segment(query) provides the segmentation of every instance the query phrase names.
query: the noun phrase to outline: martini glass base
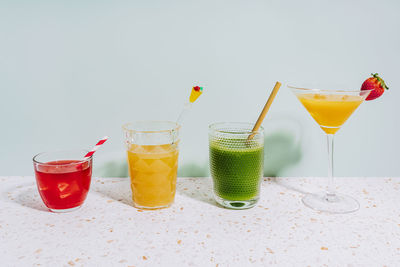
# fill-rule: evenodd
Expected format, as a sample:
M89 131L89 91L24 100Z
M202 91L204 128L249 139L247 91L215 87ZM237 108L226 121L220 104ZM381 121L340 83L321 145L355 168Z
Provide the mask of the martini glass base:
M302 198L302 202L308 207L315 210L325 212L336 214L349 213L357 211L360 207L359 202L352 197L340 194L336 194L335 197L328 197L325 191L320 193L308 194Z

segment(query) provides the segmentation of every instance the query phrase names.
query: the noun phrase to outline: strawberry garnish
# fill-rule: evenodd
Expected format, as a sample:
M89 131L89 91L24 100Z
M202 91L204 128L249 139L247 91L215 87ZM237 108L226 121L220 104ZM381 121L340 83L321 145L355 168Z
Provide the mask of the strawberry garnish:
M378 72L374 74L370 74L373 76L364 81L361 87L361 90L372 90L366 99L367 101L369 100L373 100L379 97L383 94L385 89L389 89L386 85L383 79L378 76Z
M193 89L198 92L202 91L202 87L196 86L194 86Z

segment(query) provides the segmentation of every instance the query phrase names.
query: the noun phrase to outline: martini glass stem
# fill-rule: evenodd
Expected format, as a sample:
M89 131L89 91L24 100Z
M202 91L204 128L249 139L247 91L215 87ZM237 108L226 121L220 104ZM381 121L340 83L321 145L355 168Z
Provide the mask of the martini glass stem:
M334 202L336 199L336 193L334 181L333 168L333 156L334 138L334 134L327 134L327 142L328 162L328 180L329 178L328 186L326 194L326 200L330 202Z

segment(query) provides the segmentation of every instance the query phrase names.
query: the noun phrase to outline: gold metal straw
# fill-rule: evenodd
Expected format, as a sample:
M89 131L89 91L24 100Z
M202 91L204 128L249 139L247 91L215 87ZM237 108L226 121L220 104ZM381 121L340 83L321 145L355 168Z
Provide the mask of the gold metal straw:
M252 130L252 134L249 135L247 140L250 140L254 137L256 130L257 132L262 123L273 101L278 92L279 88L280 88L281 84L280 82L276 82L276 83L265 105L254 126Z

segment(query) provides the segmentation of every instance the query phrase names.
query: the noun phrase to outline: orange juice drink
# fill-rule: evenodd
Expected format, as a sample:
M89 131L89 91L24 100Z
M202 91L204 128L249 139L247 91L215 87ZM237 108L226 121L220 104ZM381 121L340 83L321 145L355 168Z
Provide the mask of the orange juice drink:
M128 161L133 201L137 207L152 208L161 208L170 206L173 203L175 194L178 162L178 149L176 144L152 145L141 145L131 144L127 152Z
M363 101L365 97L361 96L353 95L330 95L326 94L310 93L296 95L298 98L311 115L324 131L328 134L335 134L339 130L342 125L351 115Z
M174 201L176 187L179 147L178 149L179 139L179 132L180 126L177 122L161 121L138 121L123 125L127 154L127 158L131 183L132 195L133 203L136 208L147 209L156 209L169 207Z

